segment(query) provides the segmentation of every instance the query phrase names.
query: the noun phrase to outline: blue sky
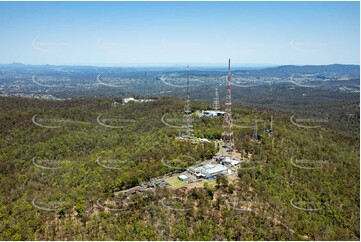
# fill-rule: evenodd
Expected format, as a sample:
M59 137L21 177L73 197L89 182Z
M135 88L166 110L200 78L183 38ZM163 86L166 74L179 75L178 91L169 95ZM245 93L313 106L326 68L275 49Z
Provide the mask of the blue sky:
M327 64L337 63L348 64L360 64L360 9L359 2L104 2L0 2L0 64L19 62L27 64L88 65L110 66L129 65L140 66L185 64L202 65L215 65L224 64L230 57L233 63L240 65Z

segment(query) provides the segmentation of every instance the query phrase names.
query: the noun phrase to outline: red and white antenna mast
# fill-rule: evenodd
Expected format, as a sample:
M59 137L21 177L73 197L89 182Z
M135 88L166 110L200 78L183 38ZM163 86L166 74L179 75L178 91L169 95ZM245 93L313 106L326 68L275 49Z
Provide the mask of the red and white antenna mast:
M232 127L232 111L231 107L232 103L231 98L231 81L230 62L230 58L228 64L227 86L227 93L225 105L225 112L223 126L224 132L222 132L222 137L224 144L231 152L234 151L234 141Z

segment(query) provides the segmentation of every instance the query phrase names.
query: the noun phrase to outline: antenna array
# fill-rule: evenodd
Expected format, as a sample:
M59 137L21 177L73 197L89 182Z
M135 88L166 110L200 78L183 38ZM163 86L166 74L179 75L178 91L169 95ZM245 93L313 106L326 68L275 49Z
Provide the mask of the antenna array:
M218 111L220 108L219 97L218 93L218 89L216 86L215 91L215 97L213 103L213 110Z

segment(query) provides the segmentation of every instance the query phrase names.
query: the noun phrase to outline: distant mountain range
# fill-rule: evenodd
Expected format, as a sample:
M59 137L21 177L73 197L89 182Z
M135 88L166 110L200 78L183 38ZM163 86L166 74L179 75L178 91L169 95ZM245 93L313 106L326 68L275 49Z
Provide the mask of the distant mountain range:
M295 73L300 74L318 74L328 76L338 75L336 76L345 75L355 78L360 77L360 65L351 65L335 64L330 65L307 65L303 66L289 65L267 68L256 70L235 70L231 72L241 75L250 75L267 76L288 77Z
M329 73L336 72L344 72L348 74L360 74L360 65L347 65L337 64L333 64L331 65L309 65L299 66L291 65L287 65L271 68L266 68L266 70L273 70L278 72L281 71L285 71L299 73L306 74L320 72L320 73L325 72Z
M328 75L326 76L335 75L347 75L356 78L360 76L360 65L336 64L329 65L306 65L302 66L294 65L287 65L272 67L263 67L265 68L257 67L236 67L232 68L232 73L246 76L250 75L263 76L269 76L288 77L294 73L301 74L313 74L317 73L321 75ZM47 65L30 65L19 63L13 63L9 64L0 64L0 68L16 69L31 68L40 69L44 68L47 69L58 68L91 69L111 69L118 68L142 70L157 71L186 71L183 67L136 67L108 67L86 66ZM226 67L193 67L191 71L199 71L222 72L226 71Z

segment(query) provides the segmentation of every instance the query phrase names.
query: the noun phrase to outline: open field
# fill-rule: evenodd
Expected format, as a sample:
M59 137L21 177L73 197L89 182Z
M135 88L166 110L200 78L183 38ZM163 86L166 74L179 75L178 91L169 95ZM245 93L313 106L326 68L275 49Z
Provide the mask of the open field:
M216 180L214 179L210 180L204 180L197 182L188 184L187 187L187 189L198 188L200 188L204 187L204 183L207 182L208 182L209 185L213 187L217 186L216 185Z
M166 182L171 185L171 187L175 189L187 186L187 183L183 181L181 181L178 179L178 175L165 179Z

